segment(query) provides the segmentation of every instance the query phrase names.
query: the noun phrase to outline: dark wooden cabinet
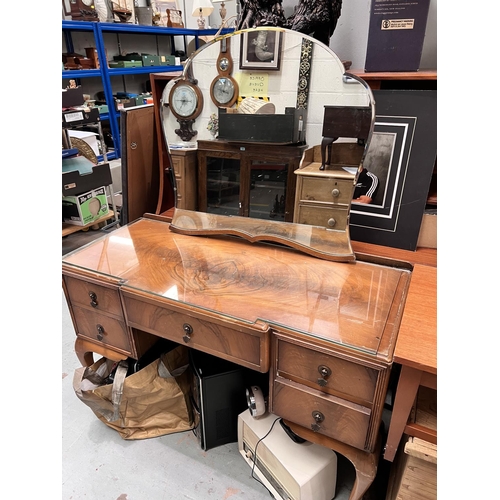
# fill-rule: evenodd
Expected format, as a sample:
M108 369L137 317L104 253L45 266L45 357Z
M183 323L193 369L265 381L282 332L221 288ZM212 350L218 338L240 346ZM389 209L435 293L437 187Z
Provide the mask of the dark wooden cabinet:
M221 140L199 140L198 145L198 210L204 212L292 222L293 218L296 177L293 172L298 168L305 145L282 145L229 142Z

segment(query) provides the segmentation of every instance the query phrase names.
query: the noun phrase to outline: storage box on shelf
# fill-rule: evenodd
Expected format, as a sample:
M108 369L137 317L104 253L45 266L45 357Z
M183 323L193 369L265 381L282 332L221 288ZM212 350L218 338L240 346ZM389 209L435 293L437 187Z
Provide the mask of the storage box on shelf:
M70 130L92 125L97 125L102 151L102 157L105 162L97 165L92 164L98 157L89 144L87 152L80 150L84 155L93 157L92 161L82 156L77 158L83 162L73 162L69 159L63 160L62 171L62 204L63 218L62 237L66 236L76 231L113 219L115 220L105 227L115 225L118 221L114 197L113 182L109 163L106 162L107 158L106 148L103 137L99 113L97 109L84 110L80 109L73 109L62 112L63 143L68 147L72 144L70 134ZM112 210L108 209L111 203Z
M83 226L90 224L95 224L98 220L103 219L108 215L109 211L106 194L105 187L103 186L78 195L68 196L62 198L62 207L63 221L68 224Z
M138 75L142 74L147 75L154 72L181 71L183 65L165 65L176 61L172 58L175 51L175 38L181 37L186 48L186 37L194 37L196 48L199 48L199 36L212 35L218 31L214 29L205 30L178 28L170 28L122 23L110 23L75 21L62 21L62 27L66 47L63 47L63 52L69 54L75 52L75 43L72 36L77 33L83 33L83 52L90 44L95 45L95 52L92 59L107 62L92 69L63 70L62 75L63 80L91 78L100 78L109 112L101 114L101 120L108 120L113 140L114 151L110 152L109 159L120 158L121 147L119 118L119 111L111 104L114 101L112 76ZM160 60L158 65L150 65L144 66L141 59L141 66L108 68L108 60L112 60L111 47L107 48L111 41L110 34L131 37L135 35L149 35L155 37L170 37L171 54L151 54L151 56L164 56L164 60ZM221 33L228 33L233 29L224 29ZM89 33L93 39L92 44L88 40ZM120 46L124 46L124 42L120 40ZM136 43L132 39L132 44Z

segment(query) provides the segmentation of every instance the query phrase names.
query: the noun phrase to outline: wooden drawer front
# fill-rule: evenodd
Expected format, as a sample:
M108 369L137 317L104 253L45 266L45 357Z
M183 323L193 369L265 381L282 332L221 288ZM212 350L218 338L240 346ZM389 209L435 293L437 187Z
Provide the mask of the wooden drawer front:
M368 408L310 389L302 390L300 384L276 380L273 387L272 413L303 426L314 430L319 433L355 447L364 450L369 426L371 412ZM318 422L314 417L315 411L320 413L323 420Z
M294 221L295 223L312 225L325 227L329 229L340 230L345 230L347 226L348 210L341 208L332 208L332 206L324 205L322 206L299 203L298 208L298 212L295 217Z
M94 284L81 280L64 276L68 292L72 304L77 304L92 308L96 310L117 316L123 319L123 314L118 289L114 289Z
M283 341L278 339L277 376L302 383L312 388L362 404L369 405L373 404L378 375L378 370L339 358ZM325 370L331 374L322 376Z
M131 354L131 347L126 326L123 322L111 317L99 313L92 310L81 308L77 306L73 306L73 311L78 335L91 339L107 347L111 348L115 347Z
M320 177L304 176L300 195L300 199L306 201L310 201L327 202L337 204L343 204L348 205L352 199L354 188L353 181Z
M267 337L261 337L229 328L224 326L171 310L166 307L148 303L125 296L124 301L129 325L188 346L261 371L268 371L268 357L269 347Z

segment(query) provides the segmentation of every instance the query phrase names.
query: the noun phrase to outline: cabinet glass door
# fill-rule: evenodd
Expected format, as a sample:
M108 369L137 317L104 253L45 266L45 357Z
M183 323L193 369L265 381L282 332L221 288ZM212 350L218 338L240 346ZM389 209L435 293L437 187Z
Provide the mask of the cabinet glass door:
M249 216L253 218L278 220L285 221L285 214L288 168L288 163L277 163L265 161L252 160L250 167L251 176L250 181Z
M206 170L207 174L207 212L222 215L240 215L241 204L240 203L240 167L241 163L239 159L223 158L213 157L207 156L206 160L207 166Z

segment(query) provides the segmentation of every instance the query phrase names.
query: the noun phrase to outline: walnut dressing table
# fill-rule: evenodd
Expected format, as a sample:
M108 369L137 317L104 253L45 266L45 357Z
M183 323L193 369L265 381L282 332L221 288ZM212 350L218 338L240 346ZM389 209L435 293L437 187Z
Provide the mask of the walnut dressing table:
M87 365L92 362L92 352L116 359L140 356L157 337L163 337L261 372L269 372L269 410L285 419L300 436L336 450L352 461L357 477L349 499L360 499L375 477L380 449L379 430L396 340L411 272L410 266L358 260L346 263L323 260L283 246L250 242L231 236L192 236L172 231L168 222L145 217L112 232L63 258L63 285L76 332L75 350L81 362Z

